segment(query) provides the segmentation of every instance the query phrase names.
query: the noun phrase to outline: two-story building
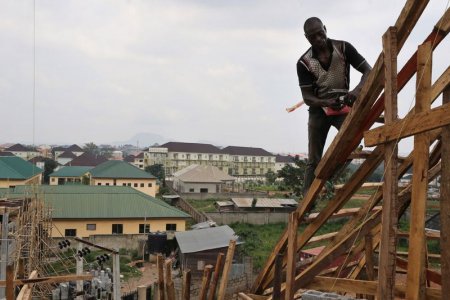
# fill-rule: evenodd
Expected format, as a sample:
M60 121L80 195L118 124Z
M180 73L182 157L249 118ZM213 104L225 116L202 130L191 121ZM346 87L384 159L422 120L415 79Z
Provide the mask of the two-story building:
M21 144L15 144L3 150L6 152L10 152L14 154L16 156L21 158L25 160L29 160L40 155L40 154L35 148L27 147Z

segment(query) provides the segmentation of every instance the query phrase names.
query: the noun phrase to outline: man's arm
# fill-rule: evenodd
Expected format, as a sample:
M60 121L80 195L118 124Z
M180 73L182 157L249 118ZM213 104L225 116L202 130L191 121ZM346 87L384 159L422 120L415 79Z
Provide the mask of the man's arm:
M368 76L372 68L371 67L365 60L360 67L357 70L363 74L359 83L353 90L349 92L349 98L355 100L357 99L359 95L363 85Z
M354 101L358 97L362 87L371 69L372 69L363 56L348 42L344 42L345 44L345 56L352 66L354 68L362 74L361 80L357 86L351 91L350 91L348 95L349 99Z
M333 109L337 109L337 110L341 108L335 98L325 99L319 98L314 94L312 86L301 86L301 90L304 101L308 106L317 107L332 107Z

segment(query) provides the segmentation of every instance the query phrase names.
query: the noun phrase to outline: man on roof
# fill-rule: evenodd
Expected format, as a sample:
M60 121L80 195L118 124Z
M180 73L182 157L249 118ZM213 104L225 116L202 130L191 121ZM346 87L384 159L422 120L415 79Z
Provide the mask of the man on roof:
M315 16L306 20L304 24L304 33L311 46L300 58L297 63L297 72L304 103L309 106L308 137L308 160L305 175L303 194L306 194L315 176L314 172L322 156L325 143L330 127L334 126L339 130L354 101L358 98L362 85L372 68L351 44L345 41L334 40L327 37L327 31L321 20ZM350 65L362 74L360 82L353 90L349 90L350 82Z

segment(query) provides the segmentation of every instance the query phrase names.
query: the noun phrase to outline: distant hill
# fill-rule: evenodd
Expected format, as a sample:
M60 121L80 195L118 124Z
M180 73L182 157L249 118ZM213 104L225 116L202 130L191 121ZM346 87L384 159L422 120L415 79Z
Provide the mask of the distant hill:
M170 141L166 139L166 138L160 135L152 133L148 133L144 132L145 133L139 133L130 138L130 139L122 141L117 141L111 142L111 145L123 145L127 144L137 146L135 145L139 144L139 147L146 147L154 145L155 143L160 144L162 144Z

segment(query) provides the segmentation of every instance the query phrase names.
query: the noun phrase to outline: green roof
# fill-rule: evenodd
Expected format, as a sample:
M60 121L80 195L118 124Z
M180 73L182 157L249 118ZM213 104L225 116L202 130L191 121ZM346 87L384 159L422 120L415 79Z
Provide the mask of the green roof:
M29 196L35 193L43 197L44 201L52 208L52 215L54 219L109 219L164 218L189 218L190 215L162 201L147 195L130 187L120 186L104 186L70 185L52 186L48 185L28 186L18 186L13 189L6 189L0 190L0 197L14 197Z
M81 177L91 169L94 167L86 166L65 166L54 172L49 175L51 177Z
M0 157L0 179L8 179L23 180L28 179L44 171L33 164L19 157L13 156L6 156L4 157Z
M155 179L156 177L151 174L140 169L135 166L128 163L129 162L120 161L110 160L100 164L89 171L93 178L122 178L145 179Z

